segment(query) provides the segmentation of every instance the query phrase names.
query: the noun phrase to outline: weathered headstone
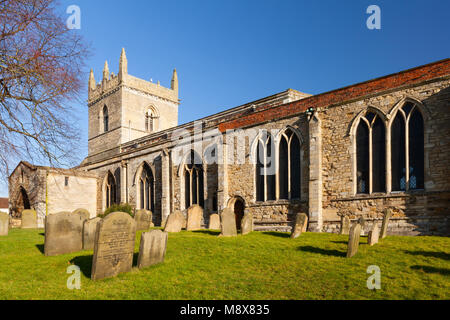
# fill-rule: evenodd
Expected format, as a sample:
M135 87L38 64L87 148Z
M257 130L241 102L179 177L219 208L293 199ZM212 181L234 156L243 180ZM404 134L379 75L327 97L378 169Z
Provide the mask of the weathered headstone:
M347 235L349 234L350 226L350 221L349 217L345 215L341 217L341 227L340 234Z
M45 220L45 236L44 251L46 256L52 256L80 251L83 249L83 225L86 220L84 213L64 212L48 215Z
M382 225L380 232L380 239L384 239L387 235L387 231L389 222L392 215L392 210L390 209L385 209Z
M304 213L298 213L296 219L295 224L293 228L293 230L291 234L291 238L294 239L300 236L301 234L302 233L306 231L308 222L308 216Z
M102 218L97 217L92 219L84 221L83 230L83 250L93 250L95 241L95 236L96 232L97 224L101 219Z
M369 231L368 236L368 244L371 246L377 243L378 243L379 239L379 230L377 222L375 221L372 227L371 231Z
M140 210L136 211L135 216L136 226L137 230L148 230L152 225L152 213L151 211L143 210Z
M184 220L184 216L183 215L180 211L175 211L177 212L172 213L168 216L164 230L165 232L169 232L173 233L176 232L180 232L182 228Z
M139 254L138 259L138 268L141 268L157 264L164 262L164 259L166 251L168 237L168 233L160 230L150 230L152 231L142 233L141 238Z
M251 233L253 230L253 216L250 212L246 212L244 215L244 216L241 221L241 234L244 235Z
M9 227L9 214L2 212L0 212L0 236L6 236L8 235Z
M357 252L358 250L359 243L361 232L361 226L358 222L352 225L352 226L349 233L349 238L348 245L347 258L353 257Z
M38 228L37 221L37 215L35 210L24 210L22 213L22 223L21 228L24 229L34 229Z
M220 216L217 214L211 214L209 218L209 224L208 229L213 230L220 230L221 228L220 220Z
M80 208L75 210L74 209L73 213L78 213L82 215L83 217L84 215L85 220L86 220L90 219L90 215L89 211L85 209Z
M136 222L128 213L122 212L115 212L108 215L100 221L97 225L94 248L91 279L96 280L115 276L123 272L129 272L132 268L136 230Z
M198 205L192 205L192 206L188 208L187 215L187 223L186 230L190 231L199 230L201 229L201 225L203 214L203 208Z
M221 236L237 236L236 220L235 213L230 208L226 208L222 211L221 216Z
M364 234L364 231L366 227L366 221L364 217L362 216L360 216L358 220L358 222L361 226L362 234Z

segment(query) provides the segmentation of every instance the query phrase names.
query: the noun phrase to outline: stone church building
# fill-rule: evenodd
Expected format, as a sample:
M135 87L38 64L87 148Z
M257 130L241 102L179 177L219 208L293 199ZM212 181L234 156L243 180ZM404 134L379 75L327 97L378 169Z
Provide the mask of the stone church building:
M101 83L97 83L91 70L88 101L89 125L88 157L76 168L64 169L40 167L22 161L10 176L9 197L12 214L18 216L23 208L36 208L41 225L46 214L86 207L93 217L115 203L128 203L137 209L152 210L155 225L159 225L170 213L179 210L183 212L194 203L204 207L204 224L208 222L210 215L229 207L235 211L238 224L245 211L254 216L255 230L289 231L297 213L304 212L309 216L309 232L337 232L343 214L354 220L362 216L370 223L381 219L386 208L391 208L394 214L389 227L389 234L416 235L450 235L450 58L440 61L317 95L311 95L290 89L186 124L178 125L178 76L174 69L170 88L128 75L126 54L122 49L118 75L110 73L106 62Z

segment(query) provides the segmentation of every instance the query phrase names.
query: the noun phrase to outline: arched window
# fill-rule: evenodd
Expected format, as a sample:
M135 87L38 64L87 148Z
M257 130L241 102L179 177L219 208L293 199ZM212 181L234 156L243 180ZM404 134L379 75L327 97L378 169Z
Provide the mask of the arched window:
M404 191L424 188L424 121L421 113L415 104L409 102L399 108L391 126L391 152L392 184L392 191Z
M146 112L145 119L145 130L148 132L152 132L156 130L157 128L157 121L158 117L153 110L149 110Z
M109 171L108 173L105 190L106 202L106 208L108 208L112 205L117 203L116 199L116 190L117 190L116 186L116 182L114 177Z
M204 208L204 192L203 171L203 167L201 158L193 151L191 150L190 154L187 159L184 169L185 189L185 207L188 208L192 205L197 204Z
M149 210L154 212L155 202L155 183L153 173L150 167L145 163L142 170L141 176L139 181L140 195L140 205L141 209Z
M301 189L301 177L300 146L300 142L298 137L290 128L281 135L279 146L279 199L300 199Z
M357 185L357 193L364 194L368 194L374 192L385 192L386 188L386 182L385 178L386 174L386 155L385 150L386 146L385 137L385 126L383 120L374 112L368 111L360 120L356 133L356 155L357 175L356 179Z
M103 109L103 126L104 132L105 132L109 131L109 118L108 109L106 105L105 105Z
M264 131L264 132L258 140L257 148L256 153L256 197L257 201L261 201L276 200L276 191L275 160L275 149L274 145L273 138Z

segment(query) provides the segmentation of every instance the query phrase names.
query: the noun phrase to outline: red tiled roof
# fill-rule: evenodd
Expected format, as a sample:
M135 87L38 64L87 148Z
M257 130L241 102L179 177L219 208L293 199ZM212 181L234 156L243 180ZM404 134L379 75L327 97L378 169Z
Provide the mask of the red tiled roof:
M219 125L219 129L222 133L229 129L234 129L251 125L287 116L306 111L310 107L318 108L340 103L391 89L408 85L412 85L436 78L450 75L450 58L439 61L375 79L356 84L335 90L315 95L283 105L274 107L259 111L249 115L241 115L230 121L224 122Z
M0 198L0 208L8 208L9 206L9 199L7 198Z

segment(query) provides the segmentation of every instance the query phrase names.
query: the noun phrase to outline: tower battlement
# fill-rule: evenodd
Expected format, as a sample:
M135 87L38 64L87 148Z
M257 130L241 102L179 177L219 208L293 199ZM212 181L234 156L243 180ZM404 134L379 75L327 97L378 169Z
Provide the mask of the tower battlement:
M97 83L94 76L93 70L91 69L88 88L88 101L90 105L104 95L109 93L117 88L118 86L123 85L131 89L135 89L144 93L156 96L178 104L179 103L178 96L178 79L176 69L173 70L171 83L171 87L169 88L162 86L159 82L155 83L138 78L129 74L127 67L128 63L125 51L126 50L122 49L119 66L119 71L117 75L112 72L110 73L107 61L105 61L102 80L101 82Z
M173 70L170 88L165 87L158 83L144 80L128 74L128 63L125 51L123 48L120 58L118 74L110 73L107 60L104 65L102 81L97 83L92 69L90 73L88 87L89 127L89 156L111 150L116 150L120 145L152 133L174 127L178 125L178 109L179 105L178 92L178 78L176 70Z

